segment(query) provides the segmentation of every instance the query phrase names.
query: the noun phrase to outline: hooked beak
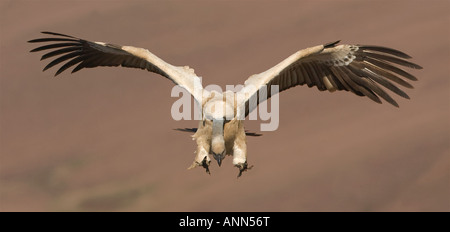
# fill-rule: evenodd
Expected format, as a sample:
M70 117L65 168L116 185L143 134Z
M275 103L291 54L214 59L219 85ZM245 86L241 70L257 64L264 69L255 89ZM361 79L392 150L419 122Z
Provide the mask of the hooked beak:
M213 153L213 157L217 162L220 168L223 158L224 157L220 154L217 154Z

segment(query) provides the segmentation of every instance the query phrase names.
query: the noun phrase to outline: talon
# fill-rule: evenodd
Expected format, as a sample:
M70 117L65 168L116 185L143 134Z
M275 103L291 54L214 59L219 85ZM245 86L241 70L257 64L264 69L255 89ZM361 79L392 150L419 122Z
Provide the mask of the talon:
M237 177L239 178L242 174L245 171L250 170L253 166L253 165L249 167L248 168L248 163L246 162L242 164L240 164L234 165L239 168L239 173Z
M206 155L205 157L202 161L201 166L206 169L206 173L210 174L209 167Z
M200 163L196 161L194 161L192 165L188 168L188 170L192 169L198 166L203 166L201 167L205 168L207 173L210 174L209 167L209 165L210 161L208 161L206 156L205 156L201 163Z

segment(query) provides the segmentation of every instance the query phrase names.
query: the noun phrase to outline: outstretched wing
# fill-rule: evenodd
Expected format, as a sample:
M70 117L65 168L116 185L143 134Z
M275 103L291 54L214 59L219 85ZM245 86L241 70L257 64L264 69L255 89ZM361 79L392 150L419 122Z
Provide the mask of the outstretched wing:
M409 100L409 96L394 84L397 84L407 88L413 88L404 78L415 81L415 77L395 65L418 69L423 67L405 60L411 57L404 53L394 49L378 46L352 45L340 45L336 46L339 41L331 43L317 46L299 51L265 72L251 76L245 82L244 88L239 93L245 95L239 103L241 107L245 106L245 117L254 109L259 102L259 89L267 89L267 100L271 95L271 86L278 85L279 92L298 85L306 85L310 87L316 86L321 91L327 90L331 92L338 90L350 91L359 96L366 96L378 103L381 103L380 97L396 107L399 107L395 100L381 88L381 86Z
M99 42L94 42L62 34L50 32L42 32L43 34L52 35L53 37L35 39L27 42L34 43L50 42L51 43L35 48L29 52L34 52L46 50L52 50L42 56L41 60L54 57L59 56L48 64L43 70L44 71L60 63L66 62L56 72L55 76L69 68L75 66L71 73L76 72L84 68L92 68L100 66L119 66L144 69L161 75L169 79L178 85L186 89L200 104L202 101L202 87L200 78L195 75L194 70L186 66L182 67L174 66L167 63L147 50L130 46L123 46Z

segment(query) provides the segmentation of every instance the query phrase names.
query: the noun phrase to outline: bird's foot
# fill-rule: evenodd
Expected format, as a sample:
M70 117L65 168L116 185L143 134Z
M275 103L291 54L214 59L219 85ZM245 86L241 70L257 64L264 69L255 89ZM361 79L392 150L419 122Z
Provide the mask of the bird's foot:
M249 167L247 162L246 161L243 163L241 163L234 165L239 168L239 173L237 177L239 178L242 174L245 171L250 170L253 166L253 165Z
M187 169L192 169L198 166L201 166L206 169L206 173L210 174L209 168L210 160L207 159L207 156L205 156L201 162L194 161L193 164Z
M202 161L201 166L206 169L206 173L210 174L209 167L210 160L208 163L206 156Z

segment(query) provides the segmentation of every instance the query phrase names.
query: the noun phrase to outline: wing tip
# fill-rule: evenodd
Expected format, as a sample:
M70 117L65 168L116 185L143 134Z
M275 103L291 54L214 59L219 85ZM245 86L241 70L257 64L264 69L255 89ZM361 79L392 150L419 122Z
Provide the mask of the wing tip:
M418 69L420 69L418 70L423 69L423 67L419 65L414 63L415 66L411 68ZM417 80L417 79L416 78L416 80Z
M388 101L386 101L397 108L399 108L399 105L395 100L391 99Z
M325 49L326 48L331 48L337 45L341 40L337 40L337 41L327 43L323 45Z
M75 37L64 34L54 32L46 31L41 31L42 34L54 35L55 36L62 36L71 38L75 38Z

